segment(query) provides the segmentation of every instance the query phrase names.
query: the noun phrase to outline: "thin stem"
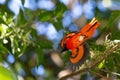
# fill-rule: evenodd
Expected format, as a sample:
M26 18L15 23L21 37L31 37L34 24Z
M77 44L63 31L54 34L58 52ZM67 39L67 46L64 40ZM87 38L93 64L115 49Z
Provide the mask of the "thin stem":
M104 80L108 80L108 78L99 73L92 71L91 72L99 76L100 77L106 79Z

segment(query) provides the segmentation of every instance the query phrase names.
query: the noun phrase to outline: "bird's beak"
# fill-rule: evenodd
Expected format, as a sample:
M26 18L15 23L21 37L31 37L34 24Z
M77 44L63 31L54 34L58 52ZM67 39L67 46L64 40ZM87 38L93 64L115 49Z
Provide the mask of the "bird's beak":
M63 53L63 52L68 50L66 46L65 44L63 48L60 47L62 46L58 46L58 51L59 53Z

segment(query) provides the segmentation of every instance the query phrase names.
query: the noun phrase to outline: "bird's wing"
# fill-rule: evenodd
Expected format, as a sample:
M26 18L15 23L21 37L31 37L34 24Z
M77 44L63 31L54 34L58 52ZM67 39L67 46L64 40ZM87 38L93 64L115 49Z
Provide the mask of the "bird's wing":
M80 69L79 68L86 60L89 54L89 48L87 43L85 42L84 41L83 45L78 46L75 50L73 50L71 54L70 61L68 63L68 68L73 71L78 70L76 69Z

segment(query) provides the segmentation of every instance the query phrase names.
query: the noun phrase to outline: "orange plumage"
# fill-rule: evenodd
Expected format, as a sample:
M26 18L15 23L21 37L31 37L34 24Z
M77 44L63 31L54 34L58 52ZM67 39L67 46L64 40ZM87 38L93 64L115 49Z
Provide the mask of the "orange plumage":
M78 32L72 32L66 35L61 41L60 45L63 50L62 51L66 50L70 50L71 52L70 60L68 64L68 67L73 71L75 71L78 67L79 69L79 66L83 64L87 58L87 57L89 53L89 49L88 45L85 41L93 36L94 32L98 26L101 24L94 18L93 18L90 23L86 25Z

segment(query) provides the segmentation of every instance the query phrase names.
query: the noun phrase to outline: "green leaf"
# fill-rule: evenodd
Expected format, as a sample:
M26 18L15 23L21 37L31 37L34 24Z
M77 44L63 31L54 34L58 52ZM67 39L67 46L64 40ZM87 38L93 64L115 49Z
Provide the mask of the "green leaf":
M51 18L52 20L54 16L52 15L54 14L53 11L42 11L39 15L38 17L39 21L44 22L46 21L50 21Z
M0 28L0 38L4 32L4 31L1 25Z
M115 40L116 39L120 40L120 31L118 30L117 30L113 32L111 37L110 38L111 40Z
M22 4L23 6L25 2L25 0L21 0Z
M56 21L58 22L53 22L54 27L55 25L56 30L59 30L63 28L62 25L62 21Z
M43 64L44 60L44 55L43 50L40 46L39 44L37 48L36 47L36 51L38 58L37 56L38 60L38 64Z
M27 24L27 17L25 17L25 15L23 11L21 9L20 12L18 16L17 17L16 21L14 22L16 22L16 26L24 26L25 24L26 22Z
M38 56L38 64L42 64L44 61L44 54L43 50L48 49L52 49L52 43L47 40L43 40L38 42L37 43L37 48L36 46L35 50Z
M3 43L3 39L0 39L0 53L5 54L6 54L10 51L11 53L11 43L9 39L5 39L9 42L5 44Z
M114 71L115 69L115 63L113 59L113 56L109 56L105 61L105 64L107 68L111 71Z
M96 10L95 16L99 22L100 21L101 21L105 19L106 20L107 19L108 20L111 14L112 13L108 10L104 12L102 11Z
M56 29L59 30L63 28L62 25L62 20L64 12L67 10L66 6L63 4L58 3L56 8L55 11L55 18L52 22L55 26Z
M65 66L68 61L69 61L71 52L70 51L66 51L64 55L63 56L63 60L65 64Z
M2 57L2 54L0 54L0 62L3 63L4 61Z
M52 49L52 43L51 42L47 40L42 40L44 41L41 41L38 43L42 49Z
M2 35L2 37L5 36L6 33L8 28L5 24L1 25L0 26L0 36L1 34L0 39L1 37Z
M91 48L96 51L104 52L106 49L107 48L103 45L97 45L93 42L96 40L92 39L90 39L86 41L89 43L90 48Z
M0 66L0 80L17 80L17 78L15 74L10 70L2 66Z
M4 20L0 18L0 25L1 23L7 25L5 21Z
M64 12L68 9L67 8L63 3L59 4L61 3L58 3L55 11L56 17L57 18L62 17Z
M119 16L120 18L120 11L113 11L108 22L108 26L106 27L111 27L113 30L113 28L115 25L115 21L116 21Z
M37 16L37 12L33 12L31 9L25 8L24 9L24 13L23 11L24 15L24 18L29 21L32 20L33 17L36 16ZM35 14L34 15L34 13L35 13Z
M99 69L103 68L105 63L105 60L103 60L98 66Z
M6 13L10 15L8 16L13 16L14 14L9 10L8 5L9 4L4 4L6 5L0 5L0 11L2 14Z
M36 40L37 36L38 38L37 31L35 29L31 28L31 34L29 35L31 35L33 39L31 40Z
M0 43L0 54L7 54L9 52L7 48L4 46L2 46L4 45Z
M120 61L119 63L120 59L120 50L118 50L118 51L111 55L112 56L114 56L114 59L116 63L116 65L120 65Z

